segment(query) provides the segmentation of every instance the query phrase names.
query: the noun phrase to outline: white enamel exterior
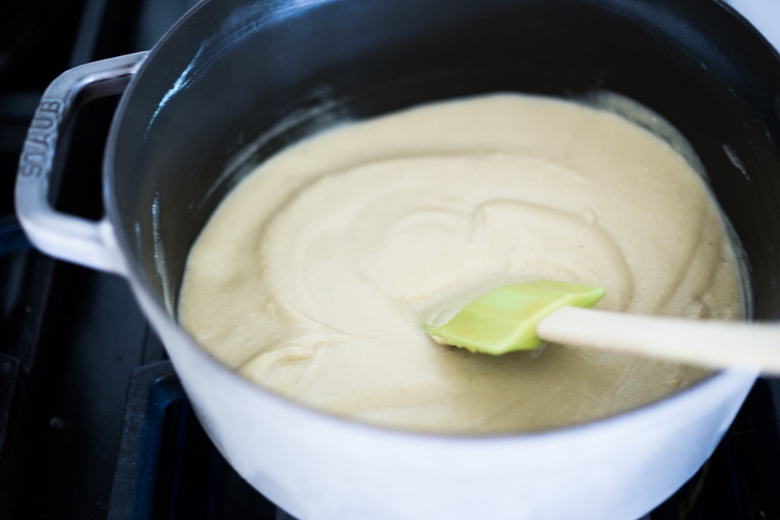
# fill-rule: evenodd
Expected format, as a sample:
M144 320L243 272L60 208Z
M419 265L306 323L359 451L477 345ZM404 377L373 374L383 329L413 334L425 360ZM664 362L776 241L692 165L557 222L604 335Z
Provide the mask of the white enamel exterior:
M482 438L452 438L382 430L322 415L286 401L248 384L211 359L180 329L144 284L140 266L132 260L130 251L121 251L112 232L122 226L108 218L96 223L57 213L46 201L48 174L18 180L17 201L20 220L34 245L53 256L95 268L125 274L143 310L162 339L203 426L224 456L245 479L278 505L301 520L332 519L472 519L568 519L575 518L633 520L654 507L690 478L709 456L734 418L757 373L729 371L663 402L606 421L550 433ZM78 80L70 85L55 84L69 98L84 86L82 70L65 75L59 82ZM129 63L139 63L143 55L104 61L98 67L124 74Z

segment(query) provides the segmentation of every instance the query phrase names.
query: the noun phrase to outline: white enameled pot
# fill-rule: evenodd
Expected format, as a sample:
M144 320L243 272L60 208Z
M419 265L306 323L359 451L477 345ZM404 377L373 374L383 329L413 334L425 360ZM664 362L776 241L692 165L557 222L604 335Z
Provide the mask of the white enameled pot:
M780 316L780 182L780 62L776 53L745 21L719 2L635 0L485 0L481 1L407 0L380 2L353 0L212 0L197 5L151 51L88 64L66 72L47 89L30 129L21 159L16 189L17 213L33 244L55 257L125 276L145 314L159 334L203 426L220 451L243 477L280 507L302 520L327 519L637 519L669 496L703 465L729 426L757 375L755 371L726 371L658 403L602 421L545 433L480 437L449 437L380 429L321 414L285 400L247 383L209 357L175 322L176 297L189 248L216 205L250 167L287 144L335 123L369 116L431 100L502 90L574 97L606 89L633 98L665 117L687 137L708 172L710 185L745 249L754 318L769 320ZM49 183L60 133L78 106L90 99L122 92L123 96L110 132L103 172L106 215L99 223L60 213L49 204Z

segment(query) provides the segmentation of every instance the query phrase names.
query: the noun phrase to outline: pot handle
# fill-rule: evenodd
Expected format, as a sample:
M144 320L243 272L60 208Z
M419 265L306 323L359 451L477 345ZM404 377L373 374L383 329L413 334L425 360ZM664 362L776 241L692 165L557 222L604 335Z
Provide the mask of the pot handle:
M77 66L63 73L50 84L44 93L30 125L20 159L15 190L16 213L24 230L33 244L45 253L57 258L101 270L122 274L126 270L117 249L113 227L105 216L97 222L59 212L49 202L50 180L58 143L61 133L79 107L92 100L122 93L148 53L140 52Z

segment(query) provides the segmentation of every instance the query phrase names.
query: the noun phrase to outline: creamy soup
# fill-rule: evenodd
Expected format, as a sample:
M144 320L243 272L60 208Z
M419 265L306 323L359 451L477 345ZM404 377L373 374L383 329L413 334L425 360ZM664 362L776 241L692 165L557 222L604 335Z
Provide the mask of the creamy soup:
M700 175L666 140L610 111L558 99L510 94L498 94L425 105L330 130L295 145L257 167L219 207L191 250L180 300L180 323L217 359L264 388L326 412L377 425L420 431L471 434L542 430L590 421L642 406L702 379L707 373L697 368L552 344L533 351L493 357L435 344L420 327L451 295L513 281L548 279L603 286L608 294L596 307L632 313L737 320L744 314L739 269L722 217Z

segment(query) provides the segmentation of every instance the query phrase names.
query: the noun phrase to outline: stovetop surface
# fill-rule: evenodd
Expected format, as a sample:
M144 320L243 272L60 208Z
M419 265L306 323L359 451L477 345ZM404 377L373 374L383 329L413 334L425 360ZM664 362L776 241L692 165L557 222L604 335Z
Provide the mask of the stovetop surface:
M60 72L81 63L150 48L159 37L196 0L45 0L13 3L9 17L0 17L0 519L273 519L290 518L244 482L221 457L198 424L162 346L138 308L124 279L54 260L32 250L14 218L12 195L17 161L28 126L44 88ZM692 519L780 519L780 381L759 379L737 418L710 460L684 487L647 517L651 520ZM66 138L67 154L61 168L67 181L59 194L58 207L92 219L100 217L100 168L103 144L117 99L110 98L85 106Z

